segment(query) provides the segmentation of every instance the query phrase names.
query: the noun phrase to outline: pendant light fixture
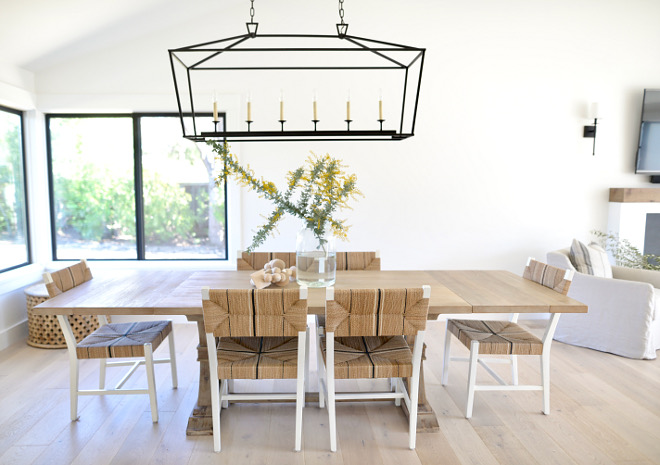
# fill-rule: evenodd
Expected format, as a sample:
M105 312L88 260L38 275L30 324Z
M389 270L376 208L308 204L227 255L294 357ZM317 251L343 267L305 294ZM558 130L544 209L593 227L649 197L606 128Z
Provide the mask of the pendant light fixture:
M171 66L180 118L184 137L193 141L222 140L243 142L252 141L279 141L400 140L413 136L420 91L425 49L348 35L348 25L344 20L344 0L339 0L340 23L336 24L337 35L301 34L258 34L258 23L254 21L254 0L250 0L250 21L246 23L247 33L214 41L169 50ZM242 101L239 105L241 117L236 120L220 121L218 117L218 109L236 108L237 95Z

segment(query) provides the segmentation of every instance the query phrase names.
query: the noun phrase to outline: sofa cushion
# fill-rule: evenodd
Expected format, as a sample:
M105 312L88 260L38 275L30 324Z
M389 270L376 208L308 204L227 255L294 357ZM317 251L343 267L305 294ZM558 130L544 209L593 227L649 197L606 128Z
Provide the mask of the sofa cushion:
M608 278L612 278L612 268L608 258L607 253L601 246L592 242L588 246L574 238L570 250L570 258L577 271L586 274Z

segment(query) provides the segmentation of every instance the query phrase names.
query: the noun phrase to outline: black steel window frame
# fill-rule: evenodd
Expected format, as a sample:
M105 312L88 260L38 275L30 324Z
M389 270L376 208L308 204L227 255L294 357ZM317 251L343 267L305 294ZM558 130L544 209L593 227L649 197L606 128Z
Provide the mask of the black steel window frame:
M199 261L228 261L227 189L225 185L223 191L225 206L224 210L225 258L147 259L145 239L143 189L142 168L141 117L180 117L179 113L53 113L45 115L45 122L47 149L47 160L51 234L52 259L55 261L64 260L57 257L57 235L54 197L54 185L52 161L52 151L50 127L50 120L56 118L131 118L133 132L132 136L133 140L135 204L136 224L136 237L137 259L101 259L89 258L89 260L102 261L170 261L174 260ZM219 119L226 125L226 113L218 113ZM210 113L204 116L212 117Z
M25 213L25 237L26 243L27 261L7 268L1 269L0 273L16 269L28 265L32 263L32 256L30 232L29 207L28 202L27 184L28 180L27 175L27 169L25 145L25 127L23 111L14 109L0 105L0 111L2 111L18 115L20 119L21 145L22 166L23 186L23 197Z

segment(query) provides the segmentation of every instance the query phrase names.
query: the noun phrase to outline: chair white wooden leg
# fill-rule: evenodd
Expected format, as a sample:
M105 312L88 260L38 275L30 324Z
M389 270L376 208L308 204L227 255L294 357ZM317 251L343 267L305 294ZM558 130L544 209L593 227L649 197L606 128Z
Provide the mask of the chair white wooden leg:
M549 364L550 362L549 351L545 352L540 356L541 360L541 372L543 392L543 413L546 415L550 414L550 379L549 381L550 373Z
M209 377L210 383L212 422L214 452L221 452L220 408L220 388L224 388L224 386L218 386L218 380L217 373L218 368L217 355L215 349L215 338L212 333L207 333L207 345L210 375Z
M176 359L176 352L175 348L174 335L172 330L168 336L169 341L170 365L171 367L172 385L175 390L178 386L178 381Z
M409 448L414 450L416 446L417 416L418 406L419 383L421 368L421 362L423 347L424 331L419 331L415 337L415 342L413 354L413 372L412 377L409 381L409 396L410 400L409 413Z
M518 385L518 359L517 355L511 355L511 360L512 380L512 384L514 385Z
M158 415L157 398L155 380L152 345L149 343L144 344L145 360L145 365L147 372L147 382L150 401L152 421L155 423L158 422Z
M324 383L327 388L327 382L326 369L324 365L322 350L321 345L321 328L317 326L316 342L317 360L318 385L319 399L319 408L325 408L325 398L323 382Z
M77 412L79 385L79 364L76 353L76 342L68 317L62 315L58 315L57 318L63 333L67 347L69 357L70 373L70 413L71 421L76 421L78 418Z
M70 359L70 413L71 421L76 421L78 418L77 412L78 402L79 380L79 364L77 359L75 356L71 356Z
M305 376L308 370L308 356L306 352L306 349L308 345L308 340L307 336L309 331L308 329L304 332L299 332L298 345L297 375L296 400L296 412L295 435L295 444L294 451L301 451L302 435L303 408L305 403L305 391L306 381Z
M106 377L107 360L105 359L100 359L100 363L99 384L99 389L105 389Z
M327 402L329 419L330 451L335 452L337 447L336 428L335 395L334 353L334 333L326 333L326 372L327 394L328 395Z
M479 346L479 341L472 341L470 349L469 368L468 387L468 395L466 409L466 418L471 418L473 409L476 380L478 360Z
M310 356L309 354L310 350L310 330L308 325L306 330L306 334L305 338L306 342L305 350L304 371L305 369L304 380L305 384L304 385L304 391L305 393L309 391L309 376L310 368L309 370Z
M451 339L452 335L448 328L449 322L447 321L445 333L445 339L444 350L443 365L441 383L443 385L447 385L448 381L448 374L450 359L450 351Z

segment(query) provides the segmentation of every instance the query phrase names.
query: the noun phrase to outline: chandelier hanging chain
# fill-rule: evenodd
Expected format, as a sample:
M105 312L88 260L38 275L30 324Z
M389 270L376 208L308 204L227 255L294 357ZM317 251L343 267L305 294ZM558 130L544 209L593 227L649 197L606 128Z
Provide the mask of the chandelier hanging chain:
M344 0L339 0L339 15L341 20L341 24L343 25L345 24L344 19L344 10L343 6Z
M254 16L255 12L254 5L254 0L249 0L251 1L250 14L250 22L253 23L254 23Z

